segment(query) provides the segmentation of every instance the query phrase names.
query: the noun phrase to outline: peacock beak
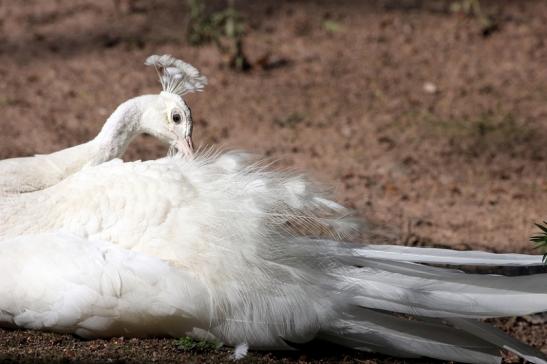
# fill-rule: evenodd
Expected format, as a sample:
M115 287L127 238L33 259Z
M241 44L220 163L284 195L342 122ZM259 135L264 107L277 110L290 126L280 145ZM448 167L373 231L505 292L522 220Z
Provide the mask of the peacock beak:
M192 140L191 136L188 135L182 139L179 139L176 144L176 147L180 153L181 152L185 157L189 157L189 158L193 157L194 149L193 141Z
M183 127L179 126L177 131L173 126L172 131L176 137L175 139L174 146L177 150L177 154L182 154L183 157L193 158L194 152L194 147L192 139L193 122L190 115L185 122Z

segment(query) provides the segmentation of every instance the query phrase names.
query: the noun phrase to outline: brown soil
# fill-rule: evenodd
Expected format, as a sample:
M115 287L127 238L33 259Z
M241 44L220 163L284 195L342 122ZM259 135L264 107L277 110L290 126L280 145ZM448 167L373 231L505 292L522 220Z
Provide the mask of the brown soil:
M204 93L188 97L195 119L195 140L198 145L214 145L251 150L278 160L279 166L305 170L323 183L333 185L337 199L356 210L358 214L386 227L393 243L522 252L534 251L527 238L534 232L533 224L547 217L547 1L481 1L483 12L495 18L498 28L485 37L479 17L449 11L451 1L390 0L366 1L241 1L237 4L249 21L244 47L253 69L246 73L236 73L225 66L225 58L215 46L190 47L185 39L188 10L184 1L160 0L151 3L139 0L85 2L81 0L31 0L20 2L0 1L0 110L3 116L0 137L0 158L50 152L91 139L116 105L133 96L160 91L154 73L141 64L152 53L172 53L198 66L211 82ZM0 331L0 358L13 361L188 362L229 361L229 352L187 353L177 349L172 339L120 339L83 341L69 336L21 331ZM389 363L398 361L380 356L348 352L321 345L295 354L251 354L244 362L352 362ZM547 350L547 329L542 318L500 320L500 326L537 347ZM155 158L165 153L165 148L145 136L133 144L126 158Z

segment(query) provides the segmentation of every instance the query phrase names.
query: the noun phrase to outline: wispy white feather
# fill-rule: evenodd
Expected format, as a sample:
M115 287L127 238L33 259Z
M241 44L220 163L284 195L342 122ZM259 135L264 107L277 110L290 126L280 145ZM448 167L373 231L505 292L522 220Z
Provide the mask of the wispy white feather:
M239 360L244 358L248 353L249 347L247 343L243 343L236 346L233 355L233 359L235 360Z

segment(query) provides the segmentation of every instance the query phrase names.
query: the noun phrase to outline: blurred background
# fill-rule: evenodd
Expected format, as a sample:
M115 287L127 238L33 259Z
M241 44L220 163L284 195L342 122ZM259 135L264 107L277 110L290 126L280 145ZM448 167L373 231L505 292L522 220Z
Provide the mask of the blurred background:
M457 0L292 1L118 0L83 1L77 0L0 0L0 158L52 152L91 139L118 104L136 95L161 91L154 71L142 65L147 55L169 53L198 67L210 80L205 92L187 96L195 118L194 140L197 145L212 145L249 150L276 160L279 167L304 171L332 189L337 200L356 210L357 214L386 229L391 243L499 251L534 252L528 239L535 229L532 223L547 219L547 1ZM130 147L126 159L148 159L163 156L167 150L150 137L141 137ZM546 345L547 330L542 324L533 329L524 339L537 346Z

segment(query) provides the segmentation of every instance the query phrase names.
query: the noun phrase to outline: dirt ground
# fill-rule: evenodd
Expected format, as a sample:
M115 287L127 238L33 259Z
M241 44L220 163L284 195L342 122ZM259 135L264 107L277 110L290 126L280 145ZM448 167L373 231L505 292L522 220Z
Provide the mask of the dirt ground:
M332 188L337 200L355 209L357 214L381 227L391 243L482 249L498 252L534 252L528 238L534 231L533 223L547 218L547 1L480 1L482 13L493 18L496 26L486 30L480 16L449 10L456 1L385 0L371 1L240 1L235 4L248 21L244 49L253 68L244 74L228 69L225 58L214 44L193 48L186 40L188 9L185 1L98 0L29 0L22 2L0 0L0 158L50 152L91 139L114 108L129 97L161 90L154 72L142 65L149 54L170 53L195 65L210 79L205 92L187 97L195 120L194 140L197 145L214 145L253 151L277 160L278 167L304 171ZM36 362L210 362L229 361L229 351L190 354L177 349L174 339L118 339L85 341L64 335L0 330L0 360ZM252 353L244 362L306 362L397 363L395 359L317 345L297 353ZM547 352L547 326L541 316L498 321L499 326ZM141 137L130 147L126 159L152 159L163 155L166 149L150 137Z

